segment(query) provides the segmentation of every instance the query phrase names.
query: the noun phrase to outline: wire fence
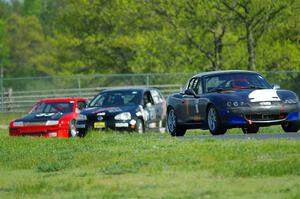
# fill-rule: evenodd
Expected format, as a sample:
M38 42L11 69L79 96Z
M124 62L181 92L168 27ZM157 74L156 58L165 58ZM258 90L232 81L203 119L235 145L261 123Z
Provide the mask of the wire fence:
M179 91L188 78L196 73L161 73L157 74L123 74L101 75L85 75L63 76L39 77L9 78L4 78L2 81L3 89L1 100L1 112L25 112L29 110L34 102L42 99L49 98L74 97L82 97L90 99L102 90L119 87L154 87L160 89L165 96L169 95L171 93Z
M47 98L76 97L84 97L90 99L102 90L119 87L154 87L160 89L165 97L172 93L180 91L190 77L198 73L196 72L192 73L163 73L141 74L120 74L104 75L100 74L96 75L85 75L63 76L39 77L4 78L1 79L1 106L0 108L1 112L27 112L35 102L42 99ZM300 72L290 71L264 71L260 73L270 82L278 84L284 89L289 89L295 91L299 96L300 92Z

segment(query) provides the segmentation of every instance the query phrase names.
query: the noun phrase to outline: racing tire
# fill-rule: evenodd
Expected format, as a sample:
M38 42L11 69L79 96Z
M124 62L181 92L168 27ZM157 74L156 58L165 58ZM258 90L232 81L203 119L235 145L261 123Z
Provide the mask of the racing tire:
M286 122L281 124L282 128L284 131L285 132L298 132L300 128L300 122L298 121L296 122Z
M172 136L184 136L186 132L186 129L178 125L177 121L177 117L173 108L171 108L168 110L167 117L167 127L168 131L171 135Z
M207 110L207 123L209 130L212 135L222 135L226 133L227 129L226 127L222 126L220 117L218 112L214 105L210 105L208 109Z
M83 138L86 136L87 132L87 130L78 130L78 137Z
M259 129L259 127L257 126L251 126L249 127L243 127L242 130L244 134L254 134L258 133Z
M75 120L71 120L69 124L69 137L76 137L77 133L76 122Z
M143 134L145 131L144 123L141 119L137 119L135 130L136 133Z

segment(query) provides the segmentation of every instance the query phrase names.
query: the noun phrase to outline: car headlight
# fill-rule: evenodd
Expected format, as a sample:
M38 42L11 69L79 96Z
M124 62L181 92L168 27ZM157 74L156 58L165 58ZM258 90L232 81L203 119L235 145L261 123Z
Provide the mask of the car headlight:
M59 123L59 121L57 120L49 120L46 122L46 126L53 125L58 125Z
M295 104L299 102L295 99L287 99L283 101L285 104Z
M226 104L226 106L230 108L233 107L240 107L245 106L245 102L235 101L228 101Z
M87 120L87 116L82 114L79 114L77 118L77 121L86 121Z
M21 121L16 121L18 122L14 122L13 125L13 126L18 127L24 126L24 123Z
M123 112L125 113L121 113L115 116L114 119L117 120L130 120L131 119L131 115L130 112Z

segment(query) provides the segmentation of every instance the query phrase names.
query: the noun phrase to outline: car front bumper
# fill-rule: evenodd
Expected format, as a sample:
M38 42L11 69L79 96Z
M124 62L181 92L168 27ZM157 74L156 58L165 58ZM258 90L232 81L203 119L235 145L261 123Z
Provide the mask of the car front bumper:
M130 131L135 130L136 126L136 120L134 119L130 119L132 120L119 121L115 120L111 121L112 120L106 121L96 121L92 122L84 121L77 121L76 126L77 130L80 131L86 131L91 129L100 130L110 129L115 130L125 130Z
M296 121L300 120L299 115L299 104L285 104L287 105L273 106L258 106L231 108L226 110L222 110L220 113L221 119L223 124L227 126L243 126L248 125L267 126L276 124L280 124L284 122L292 121Z
M45 138L51 137L56 138L54 137L67 138L69 137L69 130L66 128L62 128L58 126L60 125L53 125L51 126L24 126L18 127L10 126L9 129L9 135L12 136L24 136L43 137L47 137Z

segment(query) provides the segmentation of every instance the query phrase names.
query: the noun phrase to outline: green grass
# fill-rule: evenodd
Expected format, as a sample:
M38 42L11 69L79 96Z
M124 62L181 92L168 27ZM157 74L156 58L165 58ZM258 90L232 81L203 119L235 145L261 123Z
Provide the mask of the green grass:
M285 140L234 140L228 141L209 139L205 140L191 139L184 140L152 133L142 135L108 132L103 133L95 132L90 133L85 139L72 139L12 138L8 137L6 131L0 131L0 198L273 198L300 198L300 146L299 141ZM192 131L187 134L195 134L199 131ZM228 133L236 133L241 131L234 130Z
M10 122L11 121L16 119L22 116L23 115L25 114L23 113L24 114L20 113L0 113L0 125L3 125L8 126Z

